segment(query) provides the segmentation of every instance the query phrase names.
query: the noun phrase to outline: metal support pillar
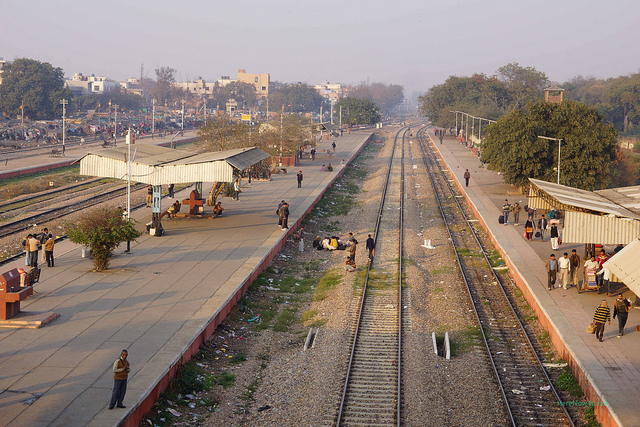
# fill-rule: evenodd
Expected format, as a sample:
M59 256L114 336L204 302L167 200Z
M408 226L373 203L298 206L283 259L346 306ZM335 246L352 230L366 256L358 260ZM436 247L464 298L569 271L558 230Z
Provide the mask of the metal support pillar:
M200 198L203 198L202 187L203 189L203 183L201 182L196 182L195 184L195 188L198 193L200 196Z
M152 208L152 224L151 228L155 228L155 236L158 237L163 235L164 231L162 227L161 220L161 201L162 197L161 193L162 187L161 185L153 185Z

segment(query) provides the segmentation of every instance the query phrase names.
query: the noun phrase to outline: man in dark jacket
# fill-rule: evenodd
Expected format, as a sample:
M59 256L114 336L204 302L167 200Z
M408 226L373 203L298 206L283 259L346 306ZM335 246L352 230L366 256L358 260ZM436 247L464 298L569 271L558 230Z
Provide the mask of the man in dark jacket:
M548 290L553 290L556 280L556 276L559 269L557 260L555 258L555 254L551 254L549 259L545 262L545 267L548 274Z
M282 230L287 230L288 228L288 217L290 213L289 210L289 204L285 202L280 209L281 224Z
M372 261L375 254L375 242L371 235L370 233L366 241L366 249L368 249L369 253L368 257L369 261Z
M282 227L282 222L281 209L285 202L283 199L279 204L276 210L276 214L277 214L279 219L278 226Z
M297 175L297 180L298 188L301 188L301 184L303 179L303 175L301 170L300 170Z

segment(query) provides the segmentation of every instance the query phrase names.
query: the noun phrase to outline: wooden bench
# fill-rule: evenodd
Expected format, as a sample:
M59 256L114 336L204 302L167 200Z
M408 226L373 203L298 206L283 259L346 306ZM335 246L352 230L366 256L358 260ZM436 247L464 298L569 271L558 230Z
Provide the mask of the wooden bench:
M32 285L39 282L40 272L41 274L41 269L36 267L37 268L33 268L28 272L27 272L25 277L24 284L25 286L30 285Z

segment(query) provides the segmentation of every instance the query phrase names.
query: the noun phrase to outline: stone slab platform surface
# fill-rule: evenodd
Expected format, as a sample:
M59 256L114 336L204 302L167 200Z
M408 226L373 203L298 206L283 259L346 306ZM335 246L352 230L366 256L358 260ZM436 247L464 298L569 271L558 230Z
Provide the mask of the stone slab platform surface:
M535 238L530 242L523 238L526 214L520 213L520 226L498 224L497 218L501 213L504 200L508 199L511 204L518 201L522 207L527 203L527 198L510 185L505 184L502 176L493 171L483 169L478 157L452 137L446 137L443 144L435 143L442 157L459 182L464 185L463 172L468 168L472 176L469 187L463 188L468 198L483 218L495 240L510 259L520 277L524 279L532 295L558 333L567 350L596 390L609 412L604 425L639 426L640 420L637 410L640 406L640 332L634 331L640 320L640 310L631 310L623 338L617 338L618 328L617 320L612 320L611 325L605 327L604 342L597 341L595 336L586 332L586 328L590 323L596 308L604 298L608 300L612 315L615 296L609 297L592 292L577 293L576 288L547 290L547 275L543 264L553 252L558 259L565 252L571 254L571 249L576 249L580 257L584 258L584 245L561 245L560 250L552 251L548 235L544 241ZM634 295L627 291L623 296L633 299Z
M272 182L256 181L249 185L245 180L239 202L223 197L224 216L213 219L163 219L166 235L160 238L144 235L132 244L131 254L123 254L124 247L118 248L107 272L93 273L91 260L81 258L81 248L67 240L55 245L55 268L43 266L40 283L35 286L39 293L22 304L22 311L29 312L55 311L61 316L41 329L0 329L0 425L23 426L118 425L133 411L226 303L239 286L287 237L277 225L275 210L279 201L285 198L291 205L290 228L306 213L340 171L340 161L349 162L369 138L369 133L355 132L336 139L336 154L329 158L325 151L333 140L321 142L315 162L305 158L299 167L287 174L273 175ZM125 401L126 409L106 410L113 383L112 364L123 349L128 349L132 369ZM152 210L145 208L132 213L141 228L150 218ZM320 172L320 166L330 162L337 166L333 172ZM302 188L297 189L296 170L303 170ZM6 270L24 265L24 260L1 267ZM187 198L189 189L175 195L179 199ZM163 199L163 208L167 208L172 201Z

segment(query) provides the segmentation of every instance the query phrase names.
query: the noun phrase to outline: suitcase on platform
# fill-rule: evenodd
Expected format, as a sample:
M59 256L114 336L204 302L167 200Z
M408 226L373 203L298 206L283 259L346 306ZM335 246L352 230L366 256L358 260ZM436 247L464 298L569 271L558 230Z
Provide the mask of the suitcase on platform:
M504 224L504 215L500 215L498 218L499 225L500 224Z

